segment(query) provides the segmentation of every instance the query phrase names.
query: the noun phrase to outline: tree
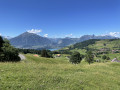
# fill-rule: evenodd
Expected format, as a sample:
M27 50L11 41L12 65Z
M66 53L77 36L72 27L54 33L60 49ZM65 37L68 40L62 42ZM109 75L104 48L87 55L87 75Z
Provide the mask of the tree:
M110 60L110 57L105 58L108 60Z
M102 58L103 59L105 60L107 57L106 55L103 55Z
M105 42L103 45L106 46Z
M104 59L109 60L110 60L110 57L109 57L105 55L103 55L102 58L102 59L106 60Z
M0 52L2 51L1 47L2 48L4 42L1 36L0 37Z
M85 57L85 59L89 64L93 62L94 58L94 57L91 51L88 51Z
M0 37L0 60L4 59L3 58L3 53L2 49L4 41L3 40L1 36Z
M82 58L79 52L75 52L71 55L70 59L70 63L71 62L75 64L77 64L81 62Z
M52 57L52 54L49 52L48 54L47 50L42 50L41 55L41 57L45 57L50 58Z
M1 47L2 51L2 57L1 55L2 59L1 57L0 61L6 62L4 61L20 61L20 57L17 55L19 54L17 50L17 49L10 45L9 41L6 39L5 38L3 45L3 47Z

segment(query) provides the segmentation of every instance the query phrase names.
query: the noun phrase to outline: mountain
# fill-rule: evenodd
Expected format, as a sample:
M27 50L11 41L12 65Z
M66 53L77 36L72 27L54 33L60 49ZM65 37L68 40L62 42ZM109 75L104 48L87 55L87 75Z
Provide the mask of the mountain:
M47 38L39 36L39 35L32 33L26 32L14 38L10 39L10 43L14 46L18 48L40 48L49 47L53 44L52 41Z
M64 38L47 38L53 42L57 43L62 39Z
M68 37L61 39L57 42L58 46L63 47L74 44L78 42L79 42L79 38L71 38Z
M105 35L107 36L102 36L88 35L83 35L85 36L81 36L80 38L68 38L70 37L63 38L58 40L57 43L60 47L64 47L70 45L84 41L92 39L116 39L116 37Z
M116 37L110 36L109 35L101 36L89 35L85 35L80 37L78 42L80 42L91 39L116 39Z
M82 36L79 38L72 38L68 37L64 38L49 38L43 37L33 33L26 32L18 36L11 39L9 39L11 44L16 47L19 48L24 48L39 49L43 48L48 49L55 48L59 48L71 45L77 43L91 39L114 39L117 37L107 36L109 35L103 36L87 35Z

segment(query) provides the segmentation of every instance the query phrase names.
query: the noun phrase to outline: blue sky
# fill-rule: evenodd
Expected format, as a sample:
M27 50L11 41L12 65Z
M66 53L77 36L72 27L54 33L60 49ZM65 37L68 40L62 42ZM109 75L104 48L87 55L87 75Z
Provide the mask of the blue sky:
M90 34L100 35L103 34L107 34L111 33L112 34L116 34L114 33L120 34L120 0L0 0L0 34L4 35L5 36L11 36L13 37L18 35L29 30L30 31L31 29L34 33L36 32L43 36L45 35L49 37L64 37L68 36L75 37L80 37L81 35Z

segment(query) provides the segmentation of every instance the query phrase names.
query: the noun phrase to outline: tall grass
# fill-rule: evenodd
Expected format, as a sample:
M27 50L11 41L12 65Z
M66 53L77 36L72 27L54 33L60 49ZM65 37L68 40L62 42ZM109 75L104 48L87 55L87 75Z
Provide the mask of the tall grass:
M90 65L83 61L80 64L76 65L69 63L67 58L63 57L57 58L50 58L34 57L33 55L29 54L25 56L27 57L27 59L23 61L16 63L9 63L11 62L4 63L0 63L0 90L119 90L120 88L120 64L118 63L110 63L112 62L104 63L94 63Z

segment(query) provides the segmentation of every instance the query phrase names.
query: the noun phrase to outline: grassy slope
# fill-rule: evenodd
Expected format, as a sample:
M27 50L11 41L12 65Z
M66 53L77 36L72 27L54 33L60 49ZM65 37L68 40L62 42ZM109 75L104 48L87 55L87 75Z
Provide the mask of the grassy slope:
M67 59L63 57L55 59L49 59L38 57L33 57L33 55L28 54L27 56L26 54L27 60L16 63L0 63L0 90L43 90L86 90L119 90L120 88L120 63L110 63L112 62L104 63L94 63L90 65L89 65L83 61L81 64L75 65L69 63Z
M109 40L105 39L107 40L103 40L97 41L96 39L95 44L91 44L85 47L87 47L93 49L101 50L99 49L103 48L110 48L111 52L114 48L114 50L119 50L120 48L120 39L110 40ZM69 50L72 52L77 51L81 53L82 54L86 54L86 50L84 49L79 49L77 47L78 47L82 47L80 46L85 43L86 42L88 41L84 41L83 42L73 45L63 48L61 49L66 50L70 49L67 47L73 47L74 45L75 48L76 49ZM106 46L103 45L106 44ZM89 41L91 40L87 40ZM83 46L84 46L85 45L83 45ZM78 46L76 47L75 46ZM115 49L115 47L116 47L116 48Z
M111 41L107 40L103 40L99 41L96 41L96 43L92 45L90 45L87 47L92 48L98 49L103 48L107 47L105 48L116 49L120 49L118 48L113 48L115 47L119 47L120 45L120 40L115 40ZM102 45L105 44L106 44L106 46Z

